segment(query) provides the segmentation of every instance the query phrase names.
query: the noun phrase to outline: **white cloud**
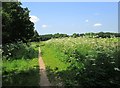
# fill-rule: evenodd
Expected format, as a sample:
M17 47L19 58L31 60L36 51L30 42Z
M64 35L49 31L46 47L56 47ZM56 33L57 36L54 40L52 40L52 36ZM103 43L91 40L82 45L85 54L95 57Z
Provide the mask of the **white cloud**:
M34 23L38 22L39 20L40 19L36 16L31 15L30 17L30 21Z
M85 19L85 22L89 22L88 18L86 21Z
M103 25L100 23L96 23L92 26L97 27L99 27Z
M48 27L48 26L44 24L43 26L42 24L42 28L44 28Z

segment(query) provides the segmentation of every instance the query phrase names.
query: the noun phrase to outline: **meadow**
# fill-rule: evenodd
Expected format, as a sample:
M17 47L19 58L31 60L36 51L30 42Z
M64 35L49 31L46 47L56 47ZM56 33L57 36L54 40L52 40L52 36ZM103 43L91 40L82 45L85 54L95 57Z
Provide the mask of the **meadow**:
M2 83L3 87L8 86L37 86L35 87L39 86L40 75L39 74L38 56L38 48L33 45L35 44L29 44L31 43L27 44L23 43L18 42L20 43L14 44L15 43L5 45L4 47L3 45L3 50L5 50L1 52L3 53L2 60L3 64L2 65Z
M118 10L116 10L117 3L111 4L113 3L107 4L97 4L87 3L85 6L78 3L68 3L55 5L51 3L42 5L42 2L40 5L35 3L29 5L24 3L17 0L19 2L3 2L0 10L2 17L2 29L1 34L0 55L2 59L0 62L0 67L2 67L2 71L0 68L0 76L2 73L2 82L3 88L9 88L9 86L13 88L24 87L28 86L32 88L36 86L38 88L43 84L47 84L45 80L39 81L43 78L47 79L46 74L39 74L42 73L46 73L43 71L47 71L48 78L50 82L53 86L61 86L67 88L76 88L78 85L78 88L120 88L120 43L120 33L114 33L119 31L115 27L117 23L117 19L115 14L110 15L109 13L113 13ZM39 64L38 62L41 58L38 59L38 50L40 46L42 57L44 61L43 65L42 63L43 68L45 62L46 69L39 69ZM107 9L106 10L107 14L104 14L104 11L100 10L103 8ZM33 10L34 6L38 6L39 10ZM100 23L96 23L96 19L100 20ZM60 31L68 34L64 34L58 33ZM113 33L107 32L108 30L113 31ZM98 29L94 31L99 33L93 33L94 29ZM50 11L51 11L56 14L51 14ZM98 15L95 15L96 12L98 12ZM90 18L86 19L85 18L90 16ZM72 25L71 22L76 24ZM46 7L40 7L44 5ZM38 22L40 17L40 23ZM49 19L43 19L47 17ZM80 27L75 25L81 25ZM43 28L46 31L42 31ZM46 29L52 29L47 31ZM33 15L30 14L32 11ZM74 33L76 31L79 33ZM38 83L43 83L41 85ZM83 22L85 19L85 23ZM85 32L81 34L81 32ZM110 20L111 22L107 21ZM45 34L50 33L52 34ZM87 9L88 7L89 11ZM92 10L92 15L91 13ZM103 27L108 27L106 28ZM1 78L0 81L1 83Z
M120 44L119 38L80 38L82 37L74 38L70 38L72 37L68 38L53 39L40 43L42 54L43 59L47 68L47 71L50 82L57 86L74 86L72 87L78 86L81 88L89 88L98 87L98 86L102 88L111 88L116 86L116 88L120 87L120 63L119 65L120 59L119 60L120 56L119 54L120 52L119 42Z
M39 87L40 77L39 73L38 56L38 48L39 46L42 52L42 57L44 61L47 71L47 75L49 80L53 86L64 86L65 88L70 87L75 88L78 86L81 88L101 87L102 88L111 88L114 86L115 88L119 88L120 86L120 63L119 65L120 59L120 54L119 56L120 51L120 47L119 42L120 44L120 38L95 38L79 37L75 38L71 37L66 37L68 38L57 38L51 39L47 41L37 42L33 42L25 44L26 43L8 44L3 47L5 51L1 51L3 54L2 58L3 62L2 71L3 77L2 75L3 80L2 82L4 86L35 86Z

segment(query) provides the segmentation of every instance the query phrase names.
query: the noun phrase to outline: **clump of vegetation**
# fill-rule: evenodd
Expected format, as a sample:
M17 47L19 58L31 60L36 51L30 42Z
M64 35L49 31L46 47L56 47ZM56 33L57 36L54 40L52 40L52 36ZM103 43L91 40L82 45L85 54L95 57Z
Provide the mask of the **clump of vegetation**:
M3 77L2 77L3 79L2 84L3 82L3 86L31 86L29 85L34 86L39 86L39 81L40 79L39 74L38 59L36 58L29 60L20 59L22 60L5 61L7 60L4 61L3 59L3 72L2 70Z
M24 44L26 43L18 42L16 43L11 43L3 45L3 49L2 47L3 53L2 51L3 59L11 60L10 59L14 60L12 59L29 59L36 58L37 54L38 56L38 51L34 49L31 47L30 48L31 44L30 43Z
M120 65L118 64L120 55L117 53L120 53L119 43L118 38L83 38L77 37L79 38L70 38L56 39L52 39L43 43L46 45L42 46L41 45L43 58L45 62L45 64L49 67L48 70L48 75L51 80L51 72L55 74L52 74L56 76L59 78L63 81L63 85L66 86L80 86L81 88L85 88L98 87L98 86L102 88L112 88L112 86L116 86L116 88L120 87L120 83L119 85L120 79ZM64 63L64 67L61 66L63 65L56 65L61 62ZM55 59L55 61L57 60L59 62L54 62ZM54 58L52 57L54 54ZM56 68L57 66L57 70Z
M38 59L38 51L37 47L33 46L29 42L36 38L38 36L36 31L34 29L34 23L30 21L30 14L29 16L30 10L29 12L28 8L23 8L21 5L23 4L19 2L3 2L2 5L2 30L3 28L2 35L2 48L0 45L0 56L2 53L2 57L1 55L3 61L2 66L2 72L0 68L0 74L2 73L2 81L3 86L31 86L29 85L35 86L39 86L39 78ZM0 61L0 65L1 67L1 63Z
M31 46L30 42L27 46L25 43L19 43L15 44L11 43L13 44L8 44L3 47L3 61L2 70L2 74L3 82L2 80L3 86L30 86L30 85L33 86L39 86L40 77L39 73L38 58L38 50L35 46Z

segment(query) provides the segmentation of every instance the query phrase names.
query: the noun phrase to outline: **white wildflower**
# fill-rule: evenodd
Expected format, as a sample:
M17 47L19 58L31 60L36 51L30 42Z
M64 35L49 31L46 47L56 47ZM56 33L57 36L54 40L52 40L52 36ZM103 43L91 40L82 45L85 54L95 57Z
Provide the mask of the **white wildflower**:
M120 69L118 68L114 68L115 69L113 70L120 71Z

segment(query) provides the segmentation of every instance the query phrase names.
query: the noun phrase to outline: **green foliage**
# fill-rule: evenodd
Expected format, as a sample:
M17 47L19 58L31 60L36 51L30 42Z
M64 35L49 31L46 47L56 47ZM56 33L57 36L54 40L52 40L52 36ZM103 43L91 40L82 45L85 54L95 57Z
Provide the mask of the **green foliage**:
M72 86L72 87L76 86L80 86L80 88L95 88L99 86L101 88L113 88L111 87L119 88L120 86L120 63L119 65L120 59L119 61L120 54L119 56L120 51L118 38L83 38L77 37L79 38L72 38L54 39L49 40L45 42L44 41L44 46L41 46L42 50L43 59L45 60L45 64L49 67L48 70L48 75L50 79L56 81L56 77L55 79L53 76L57 76L57 79L61 81L64 83L61 83L65 86ZM65 65L64 66L66 67L63 67L60 65L57 64L61 62L67 65ZM55 67L57 67L55 71L53 68L53 64L55 69ZM55 55L54 59L53 59L52 55ZM59 62L54 62L54 60L56 60ZM52 62L50 61L49 60L49 59L53 61ZM64 70L59 70L62 69ZM47 56L48 54L48 58Z
M2 56L3 54L3 59L27 59L38 58L36 56L38 55L38 51L33 49L31 46L30 48L31 44L30 43L24 44L26 43L19 42L17 43L11 43L4 45L3 45L2 49L3 49L2 53L3 51Z
M9 60L11 61L7 60L3 60L3 75L11 75L9 74L13 75L10 73L14 73L15 71L15 75L16 74L26 71L30 71L28 70L33 69L37 67L38 67L38 59L36 58L29 60L22 59L18 60Z
M92 38L109 38L120 37L120 33L114 33L106 32L92 33L93 32L87 33L81 33L83 34L75 33L71 34L73 35L62 34L58 33L54 34L48 34L42 35L38 35L37 31L35 31L35 33L33 34L35 34L32 40L33 42L46 41L50 39L57 38L62 38L71 37L75 38L79 37Z
M3 78L2 82L3 86L39 86L40 77L39 73L38 60L37 58L35 58L27 60L23 59L17 60L13 60L7 61L9 60L3 60L2 73L2 80Z
M25 44L25 43L20 42L18 43L10 43L6 45L3 46L3 51L2 49L3 54L3 58L1 59L3 59L2 70L2 78L3 80L2 79L3 86L31 86L29 85L34 86L39 86L40 77L39 73L38 58L38 47L34 46L29 43Z
M81 36L78 34L74 33L71 37L75 38Z
M57 34L52 34L40 35L39 37L39 41L44 41L54 38L61 38L70 37L66 34L62 34L56 33Z
M61 61L61 60L64 56L61 55L63 55L64 54L56 50L58 49L54 48L53 47L53 46L46 45L42 47L41 46L42 56L43 60L44 58L44 62L45 62L47 67L49 67L50 65L51 69L58 71L64 70L68 67L66 66L69 66L69 64L66 64ZM63 56L61 57L58 56ZM56 53L56 51L57 51L57 52ZM57 59L56 60L56 58L57 58Z
M36 58L29 60L22 59L20 60L14 60L10 61L6 60L3 60L3 67L2 65L3 71L2 70L3 77L2 75L3 80L2 83L3 81L3 86L22 86L20 85L25 86L31 86L29 85L34 86L39 86L39 72L38 63L38 59Z
M31 42L39 42L40 41L40 37L37 31L35 29L34 34L34 35L32 39L31 38Z
M34 25L30 20L29 14L30 10L29 12L28 8L23 8L21 7L21 3L19 2L3 2L2 5L2 40L3 38L2 42L3 44L8 43L14 42L21 41L25 42L32 38L32 37L34 34L34 27L33 27Z

